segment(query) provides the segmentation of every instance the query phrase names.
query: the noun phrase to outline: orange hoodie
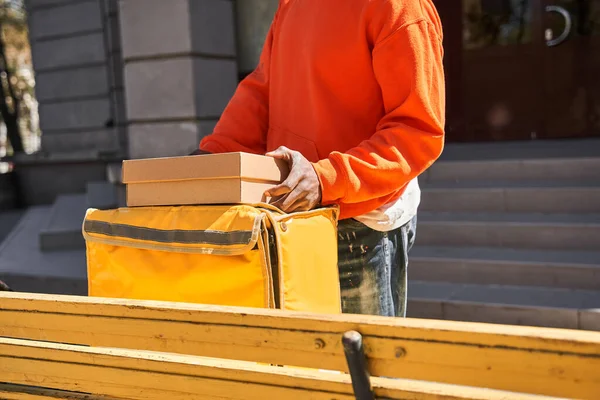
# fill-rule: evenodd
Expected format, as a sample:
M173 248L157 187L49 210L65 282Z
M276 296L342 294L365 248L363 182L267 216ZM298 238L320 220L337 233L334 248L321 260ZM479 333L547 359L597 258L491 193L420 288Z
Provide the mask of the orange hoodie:
M281 0L256 70L242 81L211 135L201 140L200 149L214 153L243 151L259 154L284 146L302 153L313 164L321 183L323 205L340 204L342 219L358 216L376 209L400 197L408 183L429 167L439 156L443 150L445 100L441 22L431 0Z

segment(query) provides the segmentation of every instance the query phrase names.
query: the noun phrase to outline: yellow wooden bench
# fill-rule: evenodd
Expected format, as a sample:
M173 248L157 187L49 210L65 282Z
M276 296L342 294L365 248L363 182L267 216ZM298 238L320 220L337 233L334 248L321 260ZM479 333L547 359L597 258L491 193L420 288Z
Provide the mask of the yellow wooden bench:
M341 337L348 332L359 332L362 336L375 398L398 399L535 399L550 397L600 399L600 333L497 325L343 315L311 315L270 310L216 307L198 305L7 293L0 294L0 398L13 400L62 399L104 400L109 399L266 399L270 400L321 399L355 399L352 382L349 374L332 372L349 370Z

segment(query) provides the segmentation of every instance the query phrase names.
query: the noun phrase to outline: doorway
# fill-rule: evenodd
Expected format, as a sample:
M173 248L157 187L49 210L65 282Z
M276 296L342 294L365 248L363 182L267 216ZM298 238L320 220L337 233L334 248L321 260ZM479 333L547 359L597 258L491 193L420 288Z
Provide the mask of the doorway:
M586 137L600 137L600 23L600 0L459 0L460 6L453 2L438 0L436 4L444 24L446 43L446 71L448 83L448 108L447 135L449 141L483 141L526 140Z

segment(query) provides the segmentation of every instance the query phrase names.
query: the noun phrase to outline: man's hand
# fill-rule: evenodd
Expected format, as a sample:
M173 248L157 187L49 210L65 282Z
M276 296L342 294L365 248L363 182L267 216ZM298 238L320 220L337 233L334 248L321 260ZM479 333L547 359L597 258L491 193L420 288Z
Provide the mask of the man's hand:
M321 189L318 177L311 163L302 155L298 151L293 151L285 147L280 148L265 155L287 161L290 168L290 173L287 179L282 183L266 192L266 195L272 197L271 204L288 213L298 211L306 211L311 210L319 206L321 199Z

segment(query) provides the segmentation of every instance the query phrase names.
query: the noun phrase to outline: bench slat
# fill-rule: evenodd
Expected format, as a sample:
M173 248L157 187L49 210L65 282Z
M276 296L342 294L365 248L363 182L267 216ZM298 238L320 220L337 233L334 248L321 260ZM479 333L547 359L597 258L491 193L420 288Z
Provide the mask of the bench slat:
M0 399L5 400L56 400L60 399L75 400L120 400L113 397L98 396L73 392L68 392L60 390L18 385L4 384L0 383Z
M304 367L347 371L340 336L348 330L358 330L363 336L372 375L422 380L565 397L595 399L600 391L600 333L499 325L341 315L311 315L270 310L204 306L200 305L19 294L0 294L0 336L98 346L150 350Z
M23 385L41 385L64 390L75 391L115 397L121 399L142 400L239 399L258 400L269 399L303 400L308 398L318 400L354 400L349 377L345 375L320 373L316 371L266 366L253 363L160 353L117 349L106 349L13 339L0 339L0 377L12 383ZM541 397L481 389L414 381L383 379L374 379L374 390L377 398L400 399L468 399L497 400L537 399Z

